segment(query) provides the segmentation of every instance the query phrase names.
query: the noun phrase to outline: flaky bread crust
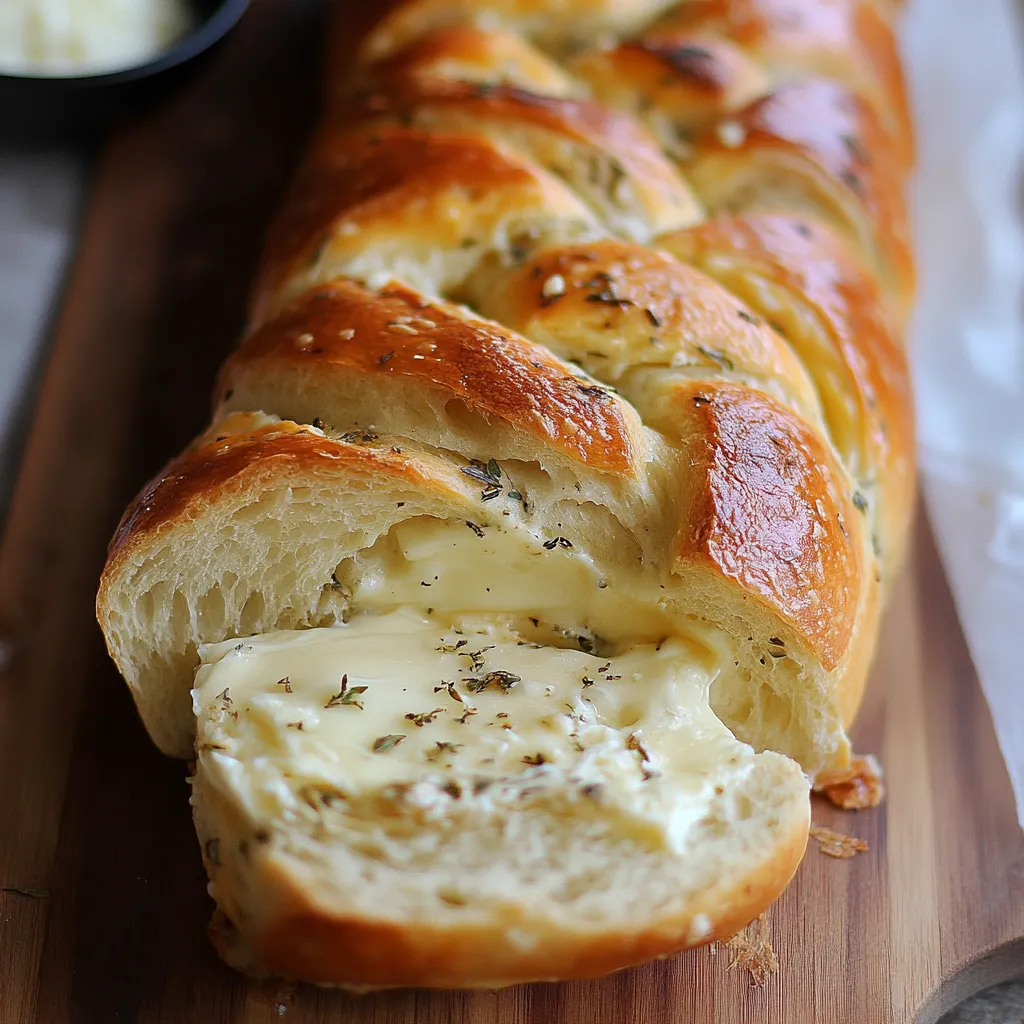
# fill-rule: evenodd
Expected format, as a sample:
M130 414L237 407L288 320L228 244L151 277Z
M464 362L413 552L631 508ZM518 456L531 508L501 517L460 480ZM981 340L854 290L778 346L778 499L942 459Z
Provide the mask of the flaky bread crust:
M325 895L330 886L317 884L317 869L280 847L280 837L263 834L254 842L250 825L239 820L237 809L206 783L196 803L200 840L217 834L216 863L211 863L209 842L202 843L220 913L211 922L210 936L223 960L250 975L301 978L321 985L363 990L395 987L490 988L535 981L593 978L655 958L666 958L682 950L731 937L772 904L793 877L806 849L810 817L805 785L798 775L778 777L776 793L763 795L764 805L773 808L770 822L758 822L762 847L741 870L723 870L717 882L683 903L672 899L646 917L626 917L612 924L585 919L509 899L504 906L488 908L487 921L445 921L434 918L389 920L385 906L375 915L344 910L344 897ZM510 933L529 937L523 944L509 943ZM245 923L245 935L240 934L228 914Z
M677 916L646 922L636 929L597 933L552 930L536 934L536 945L526 953L496 964L493 953L504 946L508 929L525 924L515 916L482 928L414 926L336 917L310 904L309 893L281 871L274 884L288 890L279 915L250 946L222 913L215 914L208 932L220 956L231 966L249 975L300 978L320 985L360 991L402 987L490 989L528 982L593 979L646 961L671 957L682 950L730 938L767 909L789 884L801 861L807 844L809 815L796 815L772 844L769 852L746 877L734 878L706 893Z

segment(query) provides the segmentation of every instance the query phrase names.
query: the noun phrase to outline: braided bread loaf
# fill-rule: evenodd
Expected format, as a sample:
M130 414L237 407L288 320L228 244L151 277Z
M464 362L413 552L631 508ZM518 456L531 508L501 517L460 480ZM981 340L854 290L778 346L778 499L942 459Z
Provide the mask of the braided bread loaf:
M97 616L152 737L167 754L198 758L192 802L219 915L213 935L223 956L243 968L356 987L485 985L593 975L733 933L775 899L799 863L808 829L808 778L842 771L887 588L900 562L913 495L912 413L901 335L914 287L901 190L914 150L891 28L896 0L403 0L360 36L342 11L328 61L328 111L271 235L253 295L251 331L221 370L212 427L145 489L119 525L100 587Z

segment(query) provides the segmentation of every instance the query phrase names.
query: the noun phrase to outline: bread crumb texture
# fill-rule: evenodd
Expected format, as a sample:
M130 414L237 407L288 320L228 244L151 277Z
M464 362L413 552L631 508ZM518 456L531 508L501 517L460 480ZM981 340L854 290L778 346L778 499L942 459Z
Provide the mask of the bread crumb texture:
M877 807L884 798L885 794L882 769L876 758L871 754L864 756L854 756L848 770L818 781L814 791L821 793L836 806L844 810L859 810Z
M725 943L725 947L731 958L727 970L740 969L749 972L751 986L764 988L770 976L776 974L779 969L779 963L768 934L768 926L763 913L745 929L735 935Z
M868 843L864 840L841 833L828 828L813 825L810 831L810 835L819 845L819 851L827 856L839 859L849 859L869 849Z

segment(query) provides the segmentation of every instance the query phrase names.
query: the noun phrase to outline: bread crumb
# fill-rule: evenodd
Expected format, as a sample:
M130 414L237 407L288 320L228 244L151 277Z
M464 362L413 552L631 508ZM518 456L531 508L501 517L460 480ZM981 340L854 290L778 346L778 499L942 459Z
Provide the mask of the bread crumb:
M296 983L275 978L268 978L251 984L249 989L248 998L271 1008L280 1016L285 1015L292 1004L297 993L298 987Z
M839 859L850 859L858 853L865 852L870 848L865 840L845 835L831 829L813 825L810 830L810 836L819 843L819 849L822 854Z
M844 772L829 776L815 785L815 791L824 795L836 806L845 810L858 810L877 807L885 797L882 768L876 758L871 754L863 756L854 756L848 769Z
M777 957L768 937L765 916L762 914L745 929L725 942L725 948L730 956L728 971L738 967L749 972L752 986L765 987L769 976L777 973L779 966Z

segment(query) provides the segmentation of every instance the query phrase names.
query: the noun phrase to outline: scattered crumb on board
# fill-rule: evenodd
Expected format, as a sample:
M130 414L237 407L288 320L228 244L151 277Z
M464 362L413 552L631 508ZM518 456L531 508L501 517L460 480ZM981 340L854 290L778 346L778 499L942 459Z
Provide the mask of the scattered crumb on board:
M836 806L845 810L858 810L877 807L885 796L882 769L877 759L871 754L853 757L849 768L842 773L825 778L815 786L815 791L824 795Z
M819 843L819 852L828 856L839 859L849 859L862 852L866 852L869 848L868 843L864 840L841 833L828 828L813 825L810 829L810 836Z
M724 943L725 948L731 958L727 970L738 968L749 972L752 986L764 987L770 975L777 973L779 966L777 957L769 939L765 916L761 915L746 928Z

